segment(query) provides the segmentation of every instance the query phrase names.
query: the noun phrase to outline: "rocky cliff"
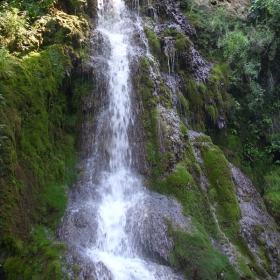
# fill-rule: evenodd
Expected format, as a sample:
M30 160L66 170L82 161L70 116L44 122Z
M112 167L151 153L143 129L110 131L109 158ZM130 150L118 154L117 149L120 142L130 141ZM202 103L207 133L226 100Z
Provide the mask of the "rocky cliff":
M143 243L148 245L148 249L168 263L181 271L189 279L276 279L279 275L279 229L273 218L267 213L266 208L259 194L248 178L237 168L228 162L220 149L214 145L209 137L201 133L194 132L190 127L200 131L212 124L222 131L227 125L227 118L235 106L232 96L228 93L229 81L227 65L204 59L196 48L193 40L197 35L186 15L180 10L180 1L154 1L140 5L148 41L153 58L140 58L133 79L140 105L139 116L144 129L144 147L148 168L142 172L149 177L147 188L168 196L170 200L170 206L159 206L162 202L155 199L150 207L150 211L143 218L150 226L146 231ZM172 213L172 199L176 199L182 206L183 219L179 223L177 218L164 210L169 208ZM164 241L162 245L157 239L158 235ZM164 223L165 227L158 225Z

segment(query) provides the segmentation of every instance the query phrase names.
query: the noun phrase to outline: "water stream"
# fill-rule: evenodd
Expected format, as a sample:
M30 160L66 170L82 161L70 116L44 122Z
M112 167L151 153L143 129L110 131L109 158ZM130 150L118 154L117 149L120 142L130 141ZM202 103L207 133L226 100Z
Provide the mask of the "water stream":
M109 68L108 74L109 78L108 92L109 102L109 107L108 111L110 132L107 143L107 148L109 155L109 166L108 171L102 171L103 175L98 188L100 196L100 204L97 211L98 227L96 244L87 250L97 268L96 272L98 279L106 279L112 277L116 279L154 279L142 260L138 258L133 248L133 232L127 230L127 218L129 215L133 216L135 206L141 204L141 200L143 196L140 180L130 171L131 161L131 151L128 138L128 126L133 123L131 111L131 102L129 94L129 66L128 53L129 36L131 32L131 23L127 17L127 13L123 1L119 0L107 1L98 0L98 24L97 31L109 40L111 51L108 62Z
M134 123L129 79L130 71L130 59L137 50L132 46L131 41L135 24L132 19L122 0L98 0L98 25L95 31L102 46L96 46L97 51L93 59L98 67L97 71L105 73L104 91L99 112L97 117L98 121L94 128L92 139L86 135L87 141L92 140L92 147L87 149L89 154L83 164L83 173L71 195L68 207L60 233L61 239L67 242L73 248L68 257L68 262L77 263L82 267L78 279L94 279L177 279L170 268L153 262L147 255L143 257L143 250L139 249L139 233L136 232L140 222L138 218L145 210L145 201L148 195L138 175L133 172L132 161L132 151L128 132ZM102 75L97 75L98 79L97 84L102 82Z

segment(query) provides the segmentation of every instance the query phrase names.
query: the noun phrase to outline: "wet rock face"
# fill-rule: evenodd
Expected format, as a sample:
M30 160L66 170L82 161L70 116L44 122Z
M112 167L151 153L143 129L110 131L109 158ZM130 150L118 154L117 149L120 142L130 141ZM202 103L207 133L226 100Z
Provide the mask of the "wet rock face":
M128 217L126 226L128 231L133 230L134 234L133 241L134 247L137 252L149 260L154 260L164 265L169 265L169 256L174 245L173 239L168 232L168 222L174 228L191 232L195 230L190 217L185 217L182 213L182 206L173 198L146 190L145 199L136 208L131 213L130 217ZM90 184L85 183L86 175L83 180L85 184L83 186L77 184L73 189L69 206L58 233L61 241L66 242L68 245L66 257L66 261L77 268L67 272L71 279L98 279L98 275L97 270L102 272L104 279L114 279L113 274L100 262L95 266L87 250L96 242L98 224L96 220L97 211L91 201L93 199L98 200L98 194ZM161 279L160 275L166 275L168 267L164 266L158 266L157 271L158 279ZM183 280L183 277L174 273L172 279ZM155 268L151 266L151 271ZM134 222L137 218L137 223Z
M162 22L162 25L158 26L158 30L162 29L163 27L166 28L172 28L177 30L191 37L194 33L192 29L186 16L183 15L180 11L180 1L165 0L161 1L157 1L156 4L156 9L155 7L158 16L162 18L166 19L166 22Z
M174 229L183 230L191 235L196 231L191 216L187 217L182 214L182 207L174 198L148 191L147 199L144 203L144 207L132 214L137 216L137 224L132 224L136 233L134 243L141 254L164 264L169 264L169 257L174 247L174 238L168 233L170 224ZM75 276L79 279L96 279L96 267L109 279L114 278L103 264L94 267L89 257L80 248L90 247L95 242L97 225L95 216L96 210L86 203L87 199L91 197L98 199L98 195L90 185L98 179L92 178L90 174L84 173L81 178L84 188L76 186L73 190L71 207L66 214L63 225L60 229L61 240L66 240L69 245L68 263L79 265L79 270ZM271 264L269 268L273 275L277 275L279 266L279 233L273 219L266 213L264 205L259 195L251 183L238 169L231 165L231 169L236 187L236 192L242 215L240 222L240 234L244 237L260 265L264 267L264 256ZM198 137L204 135L193 132L182 133L180 119L174 107L157 104L157 134L159 139L161 156L168 152L175 156L169 159L166 173L171 172L175 165L184 159L184 152L189 148L187 143L189 138L194 141ZM93 66L93 79L97 89L98 96L92 93L90 97L83 99L82 110L86 114L98 116L98 110L101 103L106 107L106 98L102 93L106 92L107 82L106 75L106 63L97 56L109 55L110 50L102 47L107 45L105 38L96 33L93 40L100 47L96 49L96 54ZM166 28L172 28L191 36L192 32L186 17L178 11L178 2L164 0L158 1L156 7L147 7L146 16L153 17L157 14L168 18L169 22L156 22L153 28L160 37ZM135 112L135 125L128 130L133 147L133 165L139 173L147 175L149 169L145 153L143 126L137 118L140 109L136 94L132 92L132 101ZM209 75L212 65L204 60L192 46L184 53L186 64L190 67L190 72L196 81L205 81ZM85 155L92 153L96 147L92 144L97 137L99 132L97 125L93 122L84 122L84 128L85 141L83 149ZM170 93L175 95L181 81L176 75L160 74ZM160 88L162 84L158 73L152 72L149 77L153 80L154 90L153 94L160 98ZM165 36L163 40L166 52L171 53L174 49L175 42L171 37ZM229 258L236 252L230 252L230 242L226 240L223 251L234 265L236 263ZM209 193L207 176L202 174L201 187L205 194ZM83 203L83 207L75 209L75 201L78 196ZM221 240L212 240L218 251L222 247ZM106 151L104 151L101 157L95 160L99 162L106 161ZM219 127L223 128L225 124L224 119L220 118ZM85 158L81 165L92 164ZM106 111L97 118L106 119ZM198 158L199 165L203 166L203 160ZM77 248L71 246L79 240ZM99 68L105 69L103 72L97 72ZM172 279L182 279L179 275ZM135 65L131 61L131 69ZM95 135L89 132L95 130ZM131 224L135 218L131 217Z
M241 209L241 218L238 225L239 216L236 220L236 231L233 235L241 235L249 246L248 255L241 252L240 247L236 246L236 241L220 226L224 222L214 209L219 205L213 203L209 210L215 218L215 226L219 234L217 239L210 237L214 248L226 255L230 262L234 266L241 277L251 275L258 277L265 275L265 279L276 279L279 267L279 233L276 225L272 218L266 213L265 207L259 194L251 183L238 169L231 165L231 169L236 189L236 194L239 204L236 203L236 209ZM159 147L160 157L168 153L175 155L168 160L167 166L162 173L160 179L164 178L170 174L178 162L182 162L185 156L184 151L190 149L187 144L189 137L194 143L196 138L205 137L205 135L194 132L184 135L180 130L180 118L173 106L176 100L176 96L181 83L180 77L177 73L178 69L183 66L191 75L196 82L206 81L213 66L202 58L192 44L180 54L179 60L184 62L178 67L175 63L175 71L170 71L155 69L158 62L162 64L164 59L155 63L149 64L151 69L147 77L152 79L153 91L150 98L154 98L157 115L157 140L159 140ZM173 226L188 232L192 232L191 220L181 214L180 206L174 206L172 199L161 195L152 193L150 196L151 200L146 203L145 212L139 214L141 223L139 223L139 245L147 254L168 263L168 257L174 246L174 239L168 233L168 221L172 221ZM150 17L154 17L153 21L146 18L146 26L153 31L160 43L162 57L167 56L170 66L177 55L175 35L172 31L178 31L185 35L192 36L192 31L187 19L179 10L177 1L157 1L153 7L149 6L144 11ZM200 180L202 191L207 199L211 202L211 189L209 181L210 175L205 172L203 159L200 154L204 145L213 145L210 139L199 143L195 152L202 173ZM172 98L173 104L167 104L165 96L161 96L162 93L160 89L162 84L168 87L167 91ZM250 274L252 263L258 263L258 267L265 269L260 273ZM217 122L218 128L222 130L226 127L226 120L221 114ZM235 197L231 174L229 171L229 177L232 187L231 195ZM247 272L242 271L240 260L244 261ZM164 32L170 28L170 33ZM223 156L216 151L216 155ZM253 254L253 260L249 260ZM247 250L245 244L243 249Z
M169 197L153 192L149 192L147 201L145 201L144 209L146 210L142 213L138 223L140 236L139 240L141 245L144 249L149 254L159 259L165 263L169 263L169 256L174 245L173 238L168 233L168 223L172 224L172 228L181 229L188 231L192 231L194 227L191 222L191 217L185 217L182 213L182 206L178 203L176 199Z
M90 182L86 183L86 179L87 175L85 173L84 179L82 179L84 186L76 184L73 188L70 199L70 202L67 210L63 218L62 226L59 229L58 234L61 240L69 244L76 244L79 248L79 246L85 248L90 246L96 241L97 227L96 217L97 213L94 204L92 204L90 200L94 197L97 199L98 195L94 189L90 184ZM87 179L90 181L90 178Z
M255 254L260 265L264 265L262 253L265 252L265 257L271 264L269 268L273 274L277 275L279 273L280 259L279 244L280 246L280 235L276 224L274 220L267 212L262 199L257 191L249 179L237 168L230 164L231 169L236 189L236 193L240 207L242 217L239 222L240 226L240 234L244 237L253 253Z
M209 74L213 66L213 64L208 62L204 60L194 47L195 46L192 46L190 51L186 58L187 65L189 65L190 71L190 72L193 77L197 82L201 81L205 82L209 76Z
M151 6L150 6L146 8L146 16L153 18L155 17L155 9Z
M170 70L171 74L175 74L173 70L179 70L179 68L187 69L193 78L198 82L202 81L205 82L209 76L209 73L213 66L212 63L205 61L195 49L192 43L190 41L191 47L185 45L185 49L180 51L176 50L175 43L179 39L165 34L166 30L170 30L174 33L179 32L189 37L193 37L194 33L187 17L180 12L180 1L163 0L165 1L157 1L154 7L150 6L146 8L146 14L150 17L154 17L154 21L147 22L147 26L152 29L161 41L162 48L162 52L166 57L166 61L169 60L170 68L174 68Z
M67 252L67 256L66 260L68 263L75 264L76 269L75 270L75 271L70 272L66 269L64 270L67 271L69 279L82 279L93 280L97 279L96 270L92 261L89 256L87 256L86 252L80 251L82 250L77 250L73 247L69 246ZM110 272L106 269L104 265L100 264L98 268L104 271L104 276L106 275L108 278L105 279L112 279Z
M170 152L175 156L169 160L169 166L168 170L171 171L176 163L182 160L183 152L187 147L186 139L187 141L187 136L180 132L180 120L175 110L165 108L159 104L158 108L159 116L158 120L159 124L159 131L158 135L160 136L161 150L162 155L167 152Z

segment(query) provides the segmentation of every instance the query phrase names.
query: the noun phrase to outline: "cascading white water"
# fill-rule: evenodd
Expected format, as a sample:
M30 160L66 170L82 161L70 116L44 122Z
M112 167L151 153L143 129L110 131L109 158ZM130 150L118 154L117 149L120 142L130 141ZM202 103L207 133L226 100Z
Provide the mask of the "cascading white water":
M151 58L141 23L141 19L134 13L129 12L126 8L123 0L98 0L98 25L93 34L94 46L93 65L95 76L95 90L88 98L88 108L92 108L90 98L95 98L93 102L100 103L94 115L94 120L90 114L89 119L83 124L84 130L83 152L84 156L80 164L81 174L71 193L68 207L59 232L60 238L68 244L69 251L67 255L67 261L73 265L78 265L79 271L68 271L71 279L124 280L183 279L168 267L156 263L155 258L166 262L173 242L166 237L167 226L164 224L165 218L169 216L167 200L159 199L165 203L160 217L154 218L156 222L163 221L157 227L160 233L150 230L153 226L147 223L148 218L156 215L149 205L151 194L143 186L139 176L132 171L137 165L137 159L132 161L132 149L130 143L130 137L134 122L131 96L130 74L131 60L135 62L139 54ZM140 39L144 47L133 45L133 41L135 37ZM164 247L154 251L153 244ZM158 236L164 236L165 241L155 240ZM134 1L132 6L138 6L138 1Z
M100 182L98 186L98 191L101 201L98 207L97 213L97 221L98 225L97 234L97 239L95 245L87 250L96 268L96 274L98 279L159 279L165 279L164 272L159 273L153 264L140 259L133 245L134 234L133 229L133 217L137 212L144 198L143 188L139 179L130 171L131 161L131 150L129 145L128 132L128 126L133 124L131 109L131 102L129 94L129 40L133 24L129 18L123 0L98 0L98 24L97 31L109 40L110 44L111 52L108 62L109 68L108 74L109 78L108 92L109 98L109 128L110 132L107 140L106 149L109 154L109 170L103 171ZM130 220L130 224L128 227L128 220Z

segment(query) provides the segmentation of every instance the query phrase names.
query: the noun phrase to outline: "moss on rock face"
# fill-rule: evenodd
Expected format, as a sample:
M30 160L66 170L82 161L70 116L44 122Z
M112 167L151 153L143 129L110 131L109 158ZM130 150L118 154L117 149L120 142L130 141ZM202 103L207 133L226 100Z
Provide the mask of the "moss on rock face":
M203 160L203 165L209 181L209 186L210 202L214 205L216 212L218 216L219 223L222 229L230 239L236 242L236 238L239 230L239 226L238 221L241 219L240 210L236 197L234 185L230 168L226 159L221 150L216 146L209 142L201 146L201 152Z
M202 227L198 232L189 233L182 231L170 231L174 241L174 249L170 256L170 261L172 265L180 269L188 279L224 279L233 280L240 279L240 277L225 255L214 249L207 233Z
M62 279L63 277L62 269L61 264L61 260L63 256L63 252L65 249L65 245L61 243L53 241L54 237L54 233L50 231L46 231L43 227L37 227L32 230L29 242L21 244L16 256L8 258L4 266L5 271L11 280L22 279Z
M49 13L33 24L40 24L40 33L44 42L44 49L30 52L31 47L23 52L10 54L6 49L0 49L0 72L1 82L0 93L4 100L0 105L1 128L0 133L0 183L1 187L0 208L0 246L1 254L0 259L6 259L5 270L9 279L62 279L60 260L61 256L61 246L54 243L55 237L51 237L50 231L56 229L65 210L67 199L67 187L75 178L75 163L77 159L75 146L77 111L80 103L73 100L73 87L81 77L73 69L81 58L79 53L83 53L81 39L85 40L89 34L89 26L84 19L69 15L52 8ZM60 28L68 29L59 40L54 39L58 37ZM51 20L57 28L46 29ZM73 83L72 90L69 86L71 77ZM38 230L41 237L37 239Z
M147 36L147 37L149 44L150 50L155 57L156 57L160 56L161 52L161 46L160 41L156 34L150 29L146 27L145 29L144 29Z
M186 217L190 217L195 225L196 230L192 231L186 230L179 230L173 227L171 222L169 225L169 234L173 237L174 247L169 259L171 265L179 269L188 277L203 279L216 279L222 277L225 279L239 279L238 274L230 263L227 257L218 250L214 249L212 242L219 242L219 231L210 204L215 201L209 201L208 196L203 188L201 180L202 176L202 171L198 163L191 145L188 139L188 132L184 124L180 122L178 129L176 123L177 119L173 119L171 109L165 109L160 105L161 99L158 93L159 86L150 77L151 66L147 60L141 58L134 84L140 86L136 88L140 102L140 116L145 132L146 153L148 162L150 167L149 173L150 179L149 187L153 190L168 196L173 196L180 202L183 207L183 213ZM237 225L239 216L236 217L230 213L226 213L225 219L230 217L233 222L234 230L230 224L229 235L233 229L235 234L238 227ZM182 146L176 150L178 154L174 153L174 145ZM230 195L234 189L230 189L225 195ZM228 205L222 203L223 210ZM230 204L238 211L238 206ZM210 138L206 136L205 141L209 142ZM217 161L221 154L217 153ZM222 165L226 162L222 157ZM168 98L168 93L162 94ZM170 107L169 102L164 106ZM226 171L230 171L228 165ZM216 176L224 176L222 174Z
M212 130L214 128L218 130L225 129L228 117L234 109L235 105L234 100L228 92L229 88L229 73L228 66L223 63L215 63L212 68L211 63L202 62L204 61L195 50L193 45L188 36L175 28L166 28L162 30L157 27L157 34L151 29L146 26L145 30L148 40L151 52L158 61L160 65L160 71L177 76L180 81L179 90L183 93L178 98L181 104L189 103L187 114L189 124L191 128L200 131ZM210 73L202 79L198 79L194 74L197 68L206 68L201 71Z
M5 269L11 279L17 279L21 272L22 262L14 259L23 254L32 224L39 223L55 229L66 207L67 199L63 185L72 167L68 159L74 157L74 136L66 134L64 130L67 97L62 89L62 80L66 74L65 69L71 66L69 58L64 53L64 47L60 44L49 48L39 53L33 53L21 59L15 59L11 77L4 81L6 105L0 113L5 125L2 133L8 138L1 140L1 161L4 165L1 169L1 191L3 195L1 199L1 214L3 233L1 238L9 252L17 256L8 260ZM23 273L28 275L34 273L31 267L26 266L31 271Z
M150 175L157 176L163 172L164 172L167 166L168 158L173 156L170 154L162 155L160 149L160 144L158 132L158 116L159 114L157 105L162 104L171 104L171 99L162 83L162 80L159 79L158 81L161 85L157 93L155 81L150 77L150 65L149 61L144 58L140 58L139 67L136 75L134 79L134 84L137 85L136 89L140 104L140 109L139 116L142 123L144 129L145 145L148 163L153 167L151 171Z
M213 215L212 216L210 206L204 191L199 187L200 181L200 173L201 171L198 165L197 165L192 161L193 159L186 157L185 161L178 163L170 174L166 175L164 179L159 180L154 178L154 179L151 185L152 189L158 192L169 196L171 195L177 198L183 206L183 212L186 217L190 216L199 224L203 226L212 237L217 237L217 231Z
M227 120L235 105L234 99L231 96L227 91L229 87L228 69L225 64L217 64L211 70L209 79L207 81L198 83L188 74L183 74L182 78L183 78L182 88L181 88L185 98L189 101L190 114L190 124L192 128L198 131L203 131L207 128L218 127L216 128L225 129ZM221 117L222 122L219 121Z
M168 28L164 30L163 36L170 36L174 37L176 44L175 43L176 48L176 51L179 53L181 53L185 51L190 49L192 44L189 38L184 34L180 31L175 29L170 29Z
M169 221L169 233L174 239L174 249L170 257L170 263L191 279L266 279L269 272L274 278L274 269L277 265L273 264L269 256L277 254L269 252L267 244L267 232L257 239L258 233L243 228L244 222L240 209L249 207L246 199L242 201L235 196L239 190L233 181L231 170L225 156L238 167L242 166L242 160L246 154L246 148L240 135L241 111L241 105L229 94L231 73L221 57L221 52L217 49L217 41L225 22L229 19L224 12L210 17L211 10L193 5L193 1L180 1L180 6L191 18L195 19L196 34L186 27L188 20L173 5L173 1L157 1L150 4L157 7L157 20L147 19L147 25L150 29L147 33L149 44L157 62L150 76L148 70L145 75L153 77L153 85L149 94L151 107L143 106L142 115L148 115L149 108L153 110L153 126L143 126L155 131L146 131L147 154L150 170L150 188L165 195L176 197L183 207L183 213L196 225L197 231L185 230L180 231ZM279 202L276 173L267 177L264 189L266 204L270 212L279 221ZM161 76L168 86L174 103L159 105L165 97L157 94L158 85L155 76ZM187 128L206 132L215 137L214 141L222 147L225 154L213 144L210 137L194 132L188 132ZM170 129L169 119L180 124L180 135L176 134L176 129ZM175 103L181 119L171 118ZM212 63L205 62L195 48L199 48ZM234 21L224 25L233 28ZM170 10L174 15L165 20ZM193 151L188 138L192 140L195 153ZM192 36L193 44L185 34ZM216 37L212 35L214 28L217 32ZM245 84L248 78L243 75ZM258 131L254 125L254 134ZM177 146L177 153L172 149ZM202 27L207 30L205 35ZM244 197L249 194L244 191ZM236 98L241 92L236 93ZM204 71L205 75L199 75ZM252 148L252 154L256 149ZM255 158L260 154L256 153ZM144 118L144 123L148 120Z

